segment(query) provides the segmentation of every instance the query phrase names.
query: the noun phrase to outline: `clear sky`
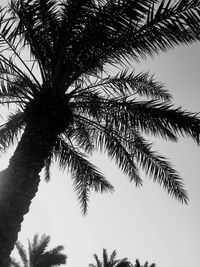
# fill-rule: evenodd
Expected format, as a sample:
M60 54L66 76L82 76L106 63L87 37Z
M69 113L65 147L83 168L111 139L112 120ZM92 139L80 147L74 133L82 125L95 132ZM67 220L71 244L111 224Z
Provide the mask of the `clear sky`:
M19 239L26 246L28 238L32 239L35 233L51 235L50 247L62 244L65 248L65 252L68 256L67 267L85 267L94 262L92 254L96 253L101 257L103 248L107 249L109 254L116 248L118 258L128 257L132 264L137 257L142 264L147 260L151 263L155 262L158 267L197 267L199 263L200 233L200 193L200 166L199 162L200 156L200 148L196 146L192 140L181 138L178 144L155 140L155 149L170 159L183 178L185 186L189 193L190 200L187 206L181 204L169 196L160 186L144 175L144 186L139 189L135 187L105 155L95 155L92 160L115 186L115 193L100 195L92 192L88 213L85 217L81 214L80 207L72 188L72 183L70 179L70 174L60 172L56 165L52 170L52 180L47 184L42 181L38 192L22 225L22 230L19 235ZM140 65L132 63L138 72L142 70L155 73L155 79L164 83L173 95L175 106L181 106L187 110L200 112L200 43L189 46L180 47L144 61ZM0 168L3 169L6 165L11 154L10 153L0 159Z

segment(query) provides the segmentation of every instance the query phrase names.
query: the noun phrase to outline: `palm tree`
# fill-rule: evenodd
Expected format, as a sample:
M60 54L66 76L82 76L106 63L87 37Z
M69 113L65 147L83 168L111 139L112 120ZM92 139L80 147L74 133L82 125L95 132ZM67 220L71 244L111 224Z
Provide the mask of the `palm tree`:
M150 265L149 266L148 262L144 262L146 263L142 266L137 258L136 261L134 265L132 266L135 267L156 267L156 265L154 263Z
M144 0L62 0L11 0L9 6L0 10L0 103L11 107L7 120L0 128L0 147L3 152L20 137L17 147L6 169L0 173L0 266L6 266L20 230L24 215L28 212L31 201L37 192L40 179L39 173L45 166L45 179L49 181L51 162L57 161L62 169L66 169L71 172L75 190L84 213L86 212L90 189L102 192L113 191L113 187L87 157L98 149L107 153L109 157L115 160L121 170L138 186L142 184L138 167L143 168L147 174L164 187L168 193L185 203L189 200L178 173L164 157L153 151L149 142L144 139L144 134L149 134L176 142L180 135L192 137L199 145L200 121L196 114L184 111L180 108L174 108L171 103L172 96L146 72L138 74L127 69L109 73L108 66L123 67L129 59L138 60L148 54L152 55L180 44L187 44L200 39L200 0L179 0L174 3L170 1Z
M103 260L101 261L97 255L98 254L95 254L93 255L96 261L96 264L89 264L89 267L130 267L132 266L130 262L129 262L127 258L119 259L117 261L116 256L116 250L113 251L109 259L107 251L106 249L103 249Z
M110 257L111 258L108 258L108 254L106 249L103 249L103 260L101 261L97 255L98 254L95 254L93 255L96 261L96 264L89 264L89 267L157 267L156 266L154 263L150 265L146 261L145 264L142 266L140 263L138 259L137 258L134 265L126 258L125 258L118 260L116 258L116 250L113 251Z
M28 241L29 245L29 250L27 254L26 250L21 242L16 242L16 248L20 256L22 263L22 264L18 263L14 258L11 258L10 263L10 267L48 267L59 266L66 263L66 259L67 257L66 255L61 253L61 251L65 248L62 246L58 246L48 251L46 251L47 247L49 244L50 240L50 236L42 235L43 236L39 239L38 240L38 235L37 233L34 237L32 242Z

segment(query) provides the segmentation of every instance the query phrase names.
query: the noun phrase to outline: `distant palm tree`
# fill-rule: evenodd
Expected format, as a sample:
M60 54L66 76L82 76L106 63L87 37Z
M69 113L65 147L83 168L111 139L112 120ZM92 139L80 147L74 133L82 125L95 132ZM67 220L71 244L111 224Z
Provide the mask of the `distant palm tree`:
M38 240L38 235L37 233L34 237L32 242L29 241L29 249L28 254L26 251L22 243L18 242L16 244L16 249L17 249L21 259L22 263L17 262L17 260L13 258L11 258L9 267L48 267L59 266L65 264L67 256L60 252L65 248L62 246L58 246L48 251L46 250L48 245L49 245L50 240L50 236L42 235L43 236L39 239Z
M103 249L103 256L102 261L98 258L97 254L94 254L94 257L96 261L96 264L89 264L89 267L131 267L131 263L129 262L127 258L120 259L116 259L116 250L113 251L110 257L108 257L108 254L106 249Z
M108 66L116 65L122 67L128 59L138 60L148 54L152 55L181 44L187 44L200 39L200 0L161 1L153 0L10 0L10 10L2 9L0 15L0 103L12 107L7 120L0 128L0 147L3 152L21 135L21 138L7 168L0 175L0 266L7 266L8 260L20 230L24 215L28 212L30 204L37 191L40 180L39 172L45 167L45 176L48 181L50 174L49 167L54 160L58 161L62 169L67 168L72 174L74 185L84 213L86 213L90 190L103 191L113 191L113 187L90 161L87 156L98 150L106 152L110 158L114 159L121 170L138 186L142 183L138 168L143 168L147 174L164 187L168 193L183 202L187 202L188 198L180 177L165 158L152 150L151 145L144 138L144 134L150 134L174 141L181 135L190 136L199 144L200 121L196 114L172 107L170 94L148 74L144 73L137 74L133 71L122 70L117 73L108 73Z
M135 267L156 267L156 264L152 263L154 264L149 265L148 262L145 262L144 266L143 264L142 266L137 258L136 261L134 265L132 266Z

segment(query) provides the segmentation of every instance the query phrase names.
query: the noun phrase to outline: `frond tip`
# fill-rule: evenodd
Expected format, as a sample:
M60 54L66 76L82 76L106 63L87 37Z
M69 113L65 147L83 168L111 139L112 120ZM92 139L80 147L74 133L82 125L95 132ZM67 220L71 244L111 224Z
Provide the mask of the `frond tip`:
M101 192L101 193L110 191L111 192L113 191L113 187L105 178L96 168L93 164L88 161L86 156L82 153L78 151L71 146L67 144L65 140L61 138L58 138L54 148L55 156L58 161L61 168L64 169L67 167L71 174L74 181L74 187L79 199L83 213L86 215L89 198L89 193L91 189L95 190L97 192Z

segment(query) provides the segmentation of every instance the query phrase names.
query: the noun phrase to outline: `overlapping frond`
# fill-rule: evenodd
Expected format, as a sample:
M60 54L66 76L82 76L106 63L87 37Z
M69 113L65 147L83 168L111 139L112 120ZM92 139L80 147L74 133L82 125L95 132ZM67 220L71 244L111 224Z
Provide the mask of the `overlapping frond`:
M92 266L93 267L103 267L101 262L100 259L99 259L97 254L95 254L93 255L96 261L97 265L91 264L90 263L90 267Z
M140 167L152 178L166 189L168 193L178 199L179 201L187 203L188 199L187 194L188 193L184 190L182 181L179 175L176 170L172 167L170 162L162 156L151 150L151 145L147 143L144 139L135 129L135 128L127 130L126 135L120 134L116 131L112 129L108 129L103 127L99 128L94 124L86 119L86 123L90 124L90 134L93 138L95 142L96 147L101 150L108 153L108 156L115 160L120 169L130 178L130 181L134 181L137 186L141 185L142 181L138 171L138 167ZM82 118L83 122L84 120L83 116Z
M49 182L51 177L51 169L50 171L53 162L54 156L54 154L52 150L47 158L46 157L44 168L44 180L47 182Z
M48 245L50 241L50 236L43 235L39 240L39 237L37 233L34 237L32 243L29 239L29 253L27 254L25 249L22 243L18 242L16 243L16 247L20 257L22 263L23 263L23 267L29 267L33 266L42 267L59 266L66 263L67 256L61 252L64 248L64 247L60 245L50 250L46 250ZM9 266L12 267L18 267L22 266L22 265L13 258L11 258L10 261Z
M21 134L23 130L24 124L25 126L24 119L24 115L22 111L20 110L15 111L17 112L11 113L10 113L8 117L7 122L1 125L0 126L0 151L3 152L15 142Z
M54 152L57 159L61 168L65 169L67 167L71 174L74 181L74 186L78 196L81 206L83 213L86 213L89 197L89 193L91 189L93 189L98 192L102 192L113 191L113 187L97 169L93 164L89 162L85 155L76 149L65 142L65 140L61 138L58 138L56 143L54 147Z
M83 149L86 153L91 154L93 153L95 148L93 139L90 132L91 132L91 126L81 120L76 120L74 126L73 131L70 133L70 137L75 139L76 141L77 147L79 147L79 149Z
M20 256L21 259L24 265L24 267L29 267L28 265L29 261L28 260L28 256L24 247L22 243L20 242L16 242L16 247Z
M42 254L39 260L38 261L37 266L40 267L48 267L59 266L66 263L66 260L67 256L60 252L65 248L63 246L59 246Z
M171 195L176 198L180 201L184 203L188 203L188 198L186 190L184 188L183 183L181 178L177 172L172 166L170 162L164 157L153 151L152 152L151 146L143 137L138 134L135 134L135 138L131 145L133 146L134 151L135 159L139 165L146 173L148 175L153 178L153 180L163 186L166 191Z
M37 82L33 81L27 73L18 67L17 66L15 62L10 58L8 58L0 54L0 99L5 98L12 103L12 101L16 101L14 102L19 105L24 105L28 101L33 98L34 95L40 90L40 86Z
M15 38L19 35L25 44L29 44L33 55L36 57L45 80L60 81L63 86L65 82L69 85L83 74L95 73L98 70L102 70L104 63L111 63L123 60L128 56L135 58L148 54L153 54L158 52L183 43L188 43L200 39L199 34L200 24L199 20L200 6L199 0L190 0L186 2L183 0L178 1L174 4L170 1L141 1L143 0L135 1L131 0L127 1L122 1L114 0L101 3L98 1L69 1L60 3L54 0L12 1L11 8L18 22L16 29L9 37ZM59 54L55 52L59 50Z
M97 146L97 147L102 148L107 152L109 157L112 159L114 159L119 168L128 176L131 182L134 181L136 185L137 186L138 186L142 185L142 181L139 174L138 168L135 161L135 157L133 151L128 150L128 145L127 143L123 141L123 136L121 137L115 132L111 130L109 131L110 130L106 131L100 131L95 134L94 138L96 142Z
M103 249L102 262L96 254L93 255L96 261L96 264L90 264L89 267L130 267L132 266L128 260L127 258L120 259L116 259L116 250L113 251L110 257L108 257L108 254L106 249L105 248Z
M117 99L110 99L88 93L81 97L81 103L76 103L80 114L82 112L89 116L93 116L102 125L104 124L108 129L111 128L122 134L126 134L126 130L130 127L137 129L147 134L152 134L172 141L176 141L179 135L192 137L198 144L199 142L199 134L200 128L198 114L187 112L179 108L175 108L170 104L154 101L147 101L127 100L125 96Z
M50 240L50 236L42 235L43 236L39 239L38 240L38 235L37 233L34 237L32 244L29 240L29 252L30 262L34 265L35 263L36 265L39 258L40 258L43 253L44 255L44 253L46 249L49 244Z
M189 4L184 6L185 1L178 1L181 3L174 5L170 4L170 1L163 5L164 0L159 6L154 5L154 1L114 1L107 1L105 5L97 7L97 10L92 13L88 13L85 17L88 23L83 20L84 16L81 21L84 26L79 32L79 36L75 40L72 36L71 45L75 50L71 53L74 55L73 59L76 60L72 66L78 70L79 75L85 71L85 73L90 72L94 69L100 69L105 62L111 63L123 60L128 56L132 57L136 59L147 54L153 54L179 44L191 42L200 38L198 33L200 25L197 15L200 9L200 5L199 1L193 0ZM85 45L80 47L79 42Z
M54 43L57 39L58 17L57 9L58 1L50 0L45 0L43 1L37 0L35 1L11 1L10 10L13 15L13 19L16 24L15 26L15 30L10 33L9 39L14 41L19 37L21 42L30 48L31 54L34 55L37 60L41 70L43 78L47 81L52 75L52 65L56 62L52 62L53 57L55 57L55 50Z
M119 60L125 56L131 56L135 58L139 56L144 56L149 53L150 54L156 53L160 50L164 50L176 45L184 43L189 43L199 38L199 19L198 19L200 8L200 2L196 0L191 0L186 2L183 0L178 1L174 4L170 1L161 1L160 3L157 1L132 1L119 1L108 1L108 5L105 5L101 14L106 22L106 30L110 37L108 37L104 31L104 37L106 41L113 41L112 45L113 49L111 53L114 59Z
M126 69L112 76L104 77L96 75L97 76L92 77L92 80L87 80L84 86L84 91L93 91L100 92L105 95L109 97L118 97L122 96L130 98L137 97L135 96L144 97L165 101L169 101L173 98L168 91L164 87L161 83L156 82L153 77L148 74L150 73L140 73L136 74L135 71L128 73L128 69Z

